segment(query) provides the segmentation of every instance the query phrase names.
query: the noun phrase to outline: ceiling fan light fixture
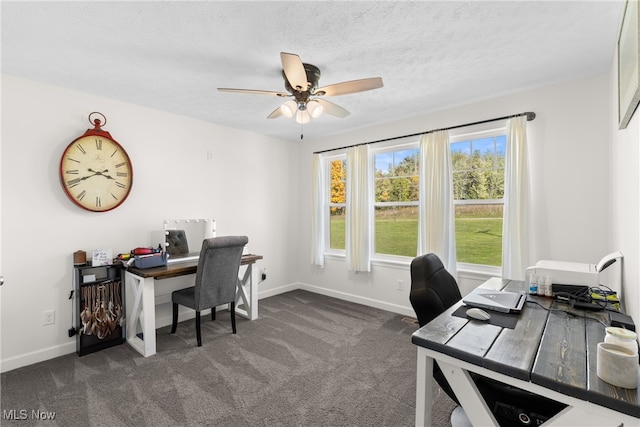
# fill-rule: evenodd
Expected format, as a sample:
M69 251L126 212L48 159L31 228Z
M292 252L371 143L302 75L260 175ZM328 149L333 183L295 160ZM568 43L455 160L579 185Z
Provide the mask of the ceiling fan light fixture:
M307 103L307 110L311 116L313 118L317 118L322 114L323 110L323 106L316 100L312 100Z
M295 117L297 123L304 124L325 114L339 118L344 118L349 115L349 111L320 97L327 96L334 96L358 93L383 87L382 77L376 77L354 80L318 87L318 83L321 75L320 69L314 65L302 62L298 55L291 53L281 52L280 57L282 68L282 75L286 91L271 91L251 89L218 88L218 91L225 92L269 95L289 99L268 115L266 119L273 119L282 116L289 118Z
M297 105L295 101L291 100L283 104L282 104L280 108L283 115L289 118L293 117L297 109Z
M302 124L309 123L311 117L308 111L304 110L304 111L299 110L296 114L296 122Z

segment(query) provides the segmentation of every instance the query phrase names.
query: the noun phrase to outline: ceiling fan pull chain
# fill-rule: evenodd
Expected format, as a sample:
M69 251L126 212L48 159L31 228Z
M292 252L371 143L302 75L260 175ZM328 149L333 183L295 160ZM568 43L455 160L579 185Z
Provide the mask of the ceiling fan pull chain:
M303 140L303 123L300 123L301 130L300 139L301 140Z

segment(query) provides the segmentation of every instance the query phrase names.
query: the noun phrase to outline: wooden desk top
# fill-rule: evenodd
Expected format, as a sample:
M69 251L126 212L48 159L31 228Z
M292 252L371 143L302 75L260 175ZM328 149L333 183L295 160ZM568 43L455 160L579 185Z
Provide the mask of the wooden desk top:
M412 341L416 345L431 349L484 368L532 383L636 417L640 417L640 389L625 389L613 386L601 380L596 374L597 343L604 341L605 326L597 320L609 325L608 312L588 312L573 309L566 304L548 298L528 295L528 299L540 303L543 307L530 303L526 304L514 329L510 329L469 320L451 315L462 303L461 301L413 334ZM494 288L499 284L504 290L520 292L527 290L524 282L493 279L487 286Z
M181 276L196 273L198 263L198 259L186 261L170 263L164 266L142 269L134 267L125 267L126 271L138 276L145 278L152 278L158 280ZM252 254L242 255L241 265L246 265L255 263L258 260L263 259L264 256Z

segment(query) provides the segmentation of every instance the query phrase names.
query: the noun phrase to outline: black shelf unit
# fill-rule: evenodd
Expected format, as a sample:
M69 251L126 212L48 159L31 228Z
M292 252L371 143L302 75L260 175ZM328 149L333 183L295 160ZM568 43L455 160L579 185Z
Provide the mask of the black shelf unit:
M73 266L73 275L75 296L74 312L76 339L76 352L80 357L107 348L124 343L126 334L125 325L125 291L123 285L123 272L121 263L117 262L111 265L99 266L92 266L90 261L85 264Z

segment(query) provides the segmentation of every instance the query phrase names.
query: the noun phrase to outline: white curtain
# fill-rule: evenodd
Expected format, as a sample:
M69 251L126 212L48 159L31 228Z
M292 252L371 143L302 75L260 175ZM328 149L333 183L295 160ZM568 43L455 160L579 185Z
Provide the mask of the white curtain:
M346 217L346 258L348 270L370 272L370 231L369 182L369 153L368 144L348 148L346 158L347 180Z
M529 265L529 222L530 200L526 128L526 119L523 115L507 121L507 135L505 159L505 197L503 231L502 260L503 279L524 280L525 270Z
M311 263L324 268L324 227L325 223L324 194L324 173L323 162L320 154L314 154L312 168L312 180L311 197L312 195L311 229L312 233L311 238Z
M451 156L450 152L448 131L437 131L422 136L420 143L419 225L418 254L433 253L439 256L445 267L455 278L457 274L456 258L454 207Z

